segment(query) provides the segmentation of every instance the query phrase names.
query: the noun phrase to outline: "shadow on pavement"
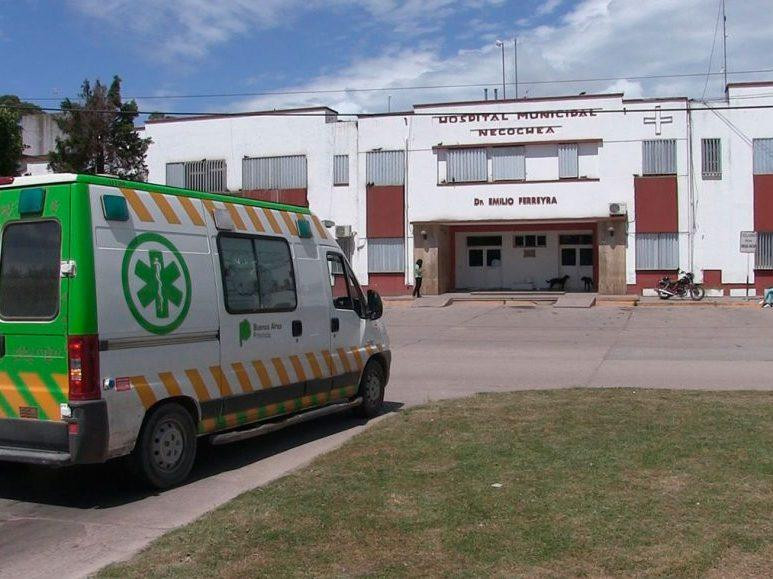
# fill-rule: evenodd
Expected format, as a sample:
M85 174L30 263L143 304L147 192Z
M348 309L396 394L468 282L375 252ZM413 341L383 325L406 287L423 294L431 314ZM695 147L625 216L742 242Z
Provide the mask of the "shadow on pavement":
M126 458L121 458L104 464L75 466L56 469L22 464L0 462L0 499L19 501L83 509L105 509L131 503L161 493L144 487L130 473ZM367 420L357 418L348 412L324 417L252 439L221 446L212 446L204 439L200 439L197 458L189 479L183 487L200 480L225 472L235 470L289 450L351 429L366 424ZM404 404L395 402L384 402L382 415L398 412Z

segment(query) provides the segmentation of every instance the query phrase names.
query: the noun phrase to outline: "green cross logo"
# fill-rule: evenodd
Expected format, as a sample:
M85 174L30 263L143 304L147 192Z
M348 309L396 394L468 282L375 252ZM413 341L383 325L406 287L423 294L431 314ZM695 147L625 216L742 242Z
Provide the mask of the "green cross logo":
M130 311L137 322L147 331L157 334L166 334L176 329L184 320L189 310L191 298L191 279L186 263L177 248L166 238L155 233L143 233L136 237L127 247L122 266L122 281L124 296Z

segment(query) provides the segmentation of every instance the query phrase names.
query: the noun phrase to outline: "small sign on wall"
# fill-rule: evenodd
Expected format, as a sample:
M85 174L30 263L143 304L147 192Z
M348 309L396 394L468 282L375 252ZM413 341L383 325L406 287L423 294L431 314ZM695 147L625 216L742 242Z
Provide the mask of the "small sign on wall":
M753 231L740 231L740 253L755 253L757 249L758 237L757 232Z

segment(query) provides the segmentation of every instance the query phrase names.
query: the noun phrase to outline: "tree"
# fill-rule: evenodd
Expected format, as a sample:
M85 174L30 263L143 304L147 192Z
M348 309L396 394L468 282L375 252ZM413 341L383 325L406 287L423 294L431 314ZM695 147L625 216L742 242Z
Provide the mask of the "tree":
M42 114L43 112L39 106L32 103L20 100L19 96L7 94L5 95L0 95L0 108L6 107L13 110L20 116L31 114Z
M13 109L0 107L0 175L9 176L14 176L18 172L23 150L22 133L20 123L20 115Z
M54 119L66 137L57 140L56 149L50 154L50 167L56 171L98 174L107 173L128 179L141 180L147 175L145 158L151 139L139 137L133 122L139 113L135 100L123 103L120 94L121 79L115 75L109 88L97 79L93 85L87 80L83 81L79 103L66 98L61 104L62 113Z

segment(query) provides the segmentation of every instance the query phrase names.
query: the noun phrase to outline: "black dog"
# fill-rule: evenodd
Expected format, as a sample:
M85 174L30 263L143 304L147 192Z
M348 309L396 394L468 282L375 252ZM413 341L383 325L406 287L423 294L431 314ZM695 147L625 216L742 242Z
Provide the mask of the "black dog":
M549 285L549 289L552 290L556 288L560 290L564 290L566 283L570 278L569 274L562 277L552 278L546 281Z
M590 277L584 276L580 278L583 283L584 283L584 287L585 291L589 292L593 290L593 279Z

